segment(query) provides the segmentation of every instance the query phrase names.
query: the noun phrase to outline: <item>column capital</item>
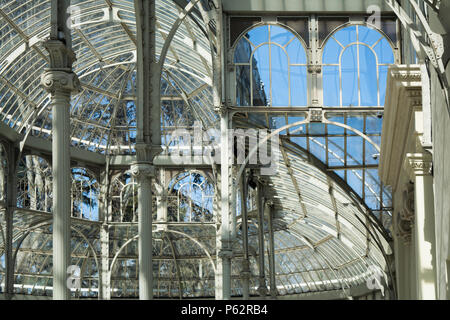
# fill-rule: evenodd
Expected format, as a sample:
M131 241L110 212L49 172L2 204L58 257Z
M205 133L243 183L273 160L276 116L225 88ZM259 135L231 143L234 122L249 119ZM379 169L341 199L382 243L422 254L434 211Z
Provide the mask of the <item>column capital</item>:
M150 179L155 176L155 170L154 166L149 163L135 163L131 165L130 170L131 174L136 178L139 180L140 179Z
M69 93L78 93L81 91L81 87L80 82L76 74L70 71L70 69L63 70L55 69L45 69L43 74L41 76L41 83L42 87L52 94L58 91L61 91Z
M408 173L411 180L413 180L415 176L424 176L432 174L432 156L427 153L408 153L405 158L404 167Z

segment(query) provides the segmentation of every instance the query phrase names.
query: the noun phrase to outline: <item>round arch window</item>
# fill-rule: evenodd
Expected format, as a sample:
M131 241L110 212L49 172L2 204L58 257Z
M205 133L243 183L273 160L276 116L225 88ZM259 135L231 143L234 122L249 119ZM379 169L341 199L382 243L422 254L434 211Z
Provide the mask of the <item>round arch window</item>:
M241 106L307 106L307 79L306 72L307 58L305 48L299 37L286 28L276 25L262 25L254 28L245 33L236 43L234 53L234 62L236 70L236 105Z
M394 63L394 53L389 40L377 30L363 25L354 25L340 29L329 37L324 47L322 56L323 70L323 96L324 106L342 106L346 107L359 106L384 106L387 72L389 65Z

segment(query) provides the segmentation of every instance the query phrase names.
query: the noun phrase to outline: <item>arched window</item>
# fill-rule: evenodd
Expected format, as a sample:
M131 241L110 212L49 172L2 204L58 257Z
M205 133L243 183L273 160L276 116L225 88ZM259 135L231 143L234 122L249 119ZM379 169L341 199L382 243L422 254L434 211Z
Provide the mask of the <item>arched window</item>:
M298 36L286 28L276 25L263 25L252 29L242 36L235 46L234 57L234 62L236 70L236 105L241 106L307 106L306 66L307 61L305 48Z
M385 98L387 72L389 65L394 63L394 55L392 47L388 39L375 29L360 25L354 25L340 29L329 37L324 48L322 57L323 69L323 100L325 106L342 106L346 107L359 106L383 106Z
M17 171L17 181L18 185L17 204L18 207L27 209L51 212L52 208L52 181L51 168L45 159L32 155L26 155L20 159Z
M189 222L210 222L214 221L213 205L214 191L214 186L207 177L197 172L190 171L184 172L175 177L169 184L168 207L168 221Z
M113 222L137 222L137 198L138 188L133 178L129 172L119 174L113 178L112 182L111 191L111 202L112 207L111 218Z
M98 221L99 218L98 213L99 184L93 175L83 168L72 168L72 216L85 219Z

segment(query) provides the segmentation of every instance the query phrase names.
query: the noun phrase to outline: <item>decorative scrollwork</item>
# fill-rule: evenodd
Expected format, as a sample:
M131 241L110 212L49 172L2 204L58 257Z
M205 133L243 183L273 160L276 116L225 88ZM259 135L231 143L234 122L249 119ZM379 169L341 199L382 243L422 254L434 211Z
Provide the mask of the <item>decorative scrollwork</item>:
M147 163L137 163L132 165L131 164L130 172L138 181L142 179L149 179L154 176L155 176L155 167Z
M57 70L47 69L41 76L41 84L46 90L52 94L54 94L59 91L70 93L76 93L80 92L81 88L80 82L76 74L72 72Z

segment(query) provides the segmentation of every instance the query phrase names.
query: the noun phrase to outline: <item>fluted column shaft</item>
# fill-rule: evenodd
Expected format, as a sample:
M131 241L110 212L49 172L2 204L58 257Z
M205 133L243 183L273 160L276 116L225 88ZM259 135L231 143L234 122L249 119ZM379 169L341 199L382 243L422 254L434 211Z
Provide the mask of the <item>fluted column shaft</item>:
M151 188L152 178L154 175L154 167L147 163L138 163L132 165L131 170L132 174L136 178L138 187L138 229L139 239L138 243L139 265L139 300L149 300L153 299L153 279L152 256L152 195Z
M70 120L69 116L70 100L70 93L58 89L52 96L52 100L51 104L53 119L52 117L53 137L52 145L53 183L53 260L54 284L53 297L55 300L70 299L70 293L66 283L67 279L67 271L70 264L70 227L71 205L71 194L70 149Z

